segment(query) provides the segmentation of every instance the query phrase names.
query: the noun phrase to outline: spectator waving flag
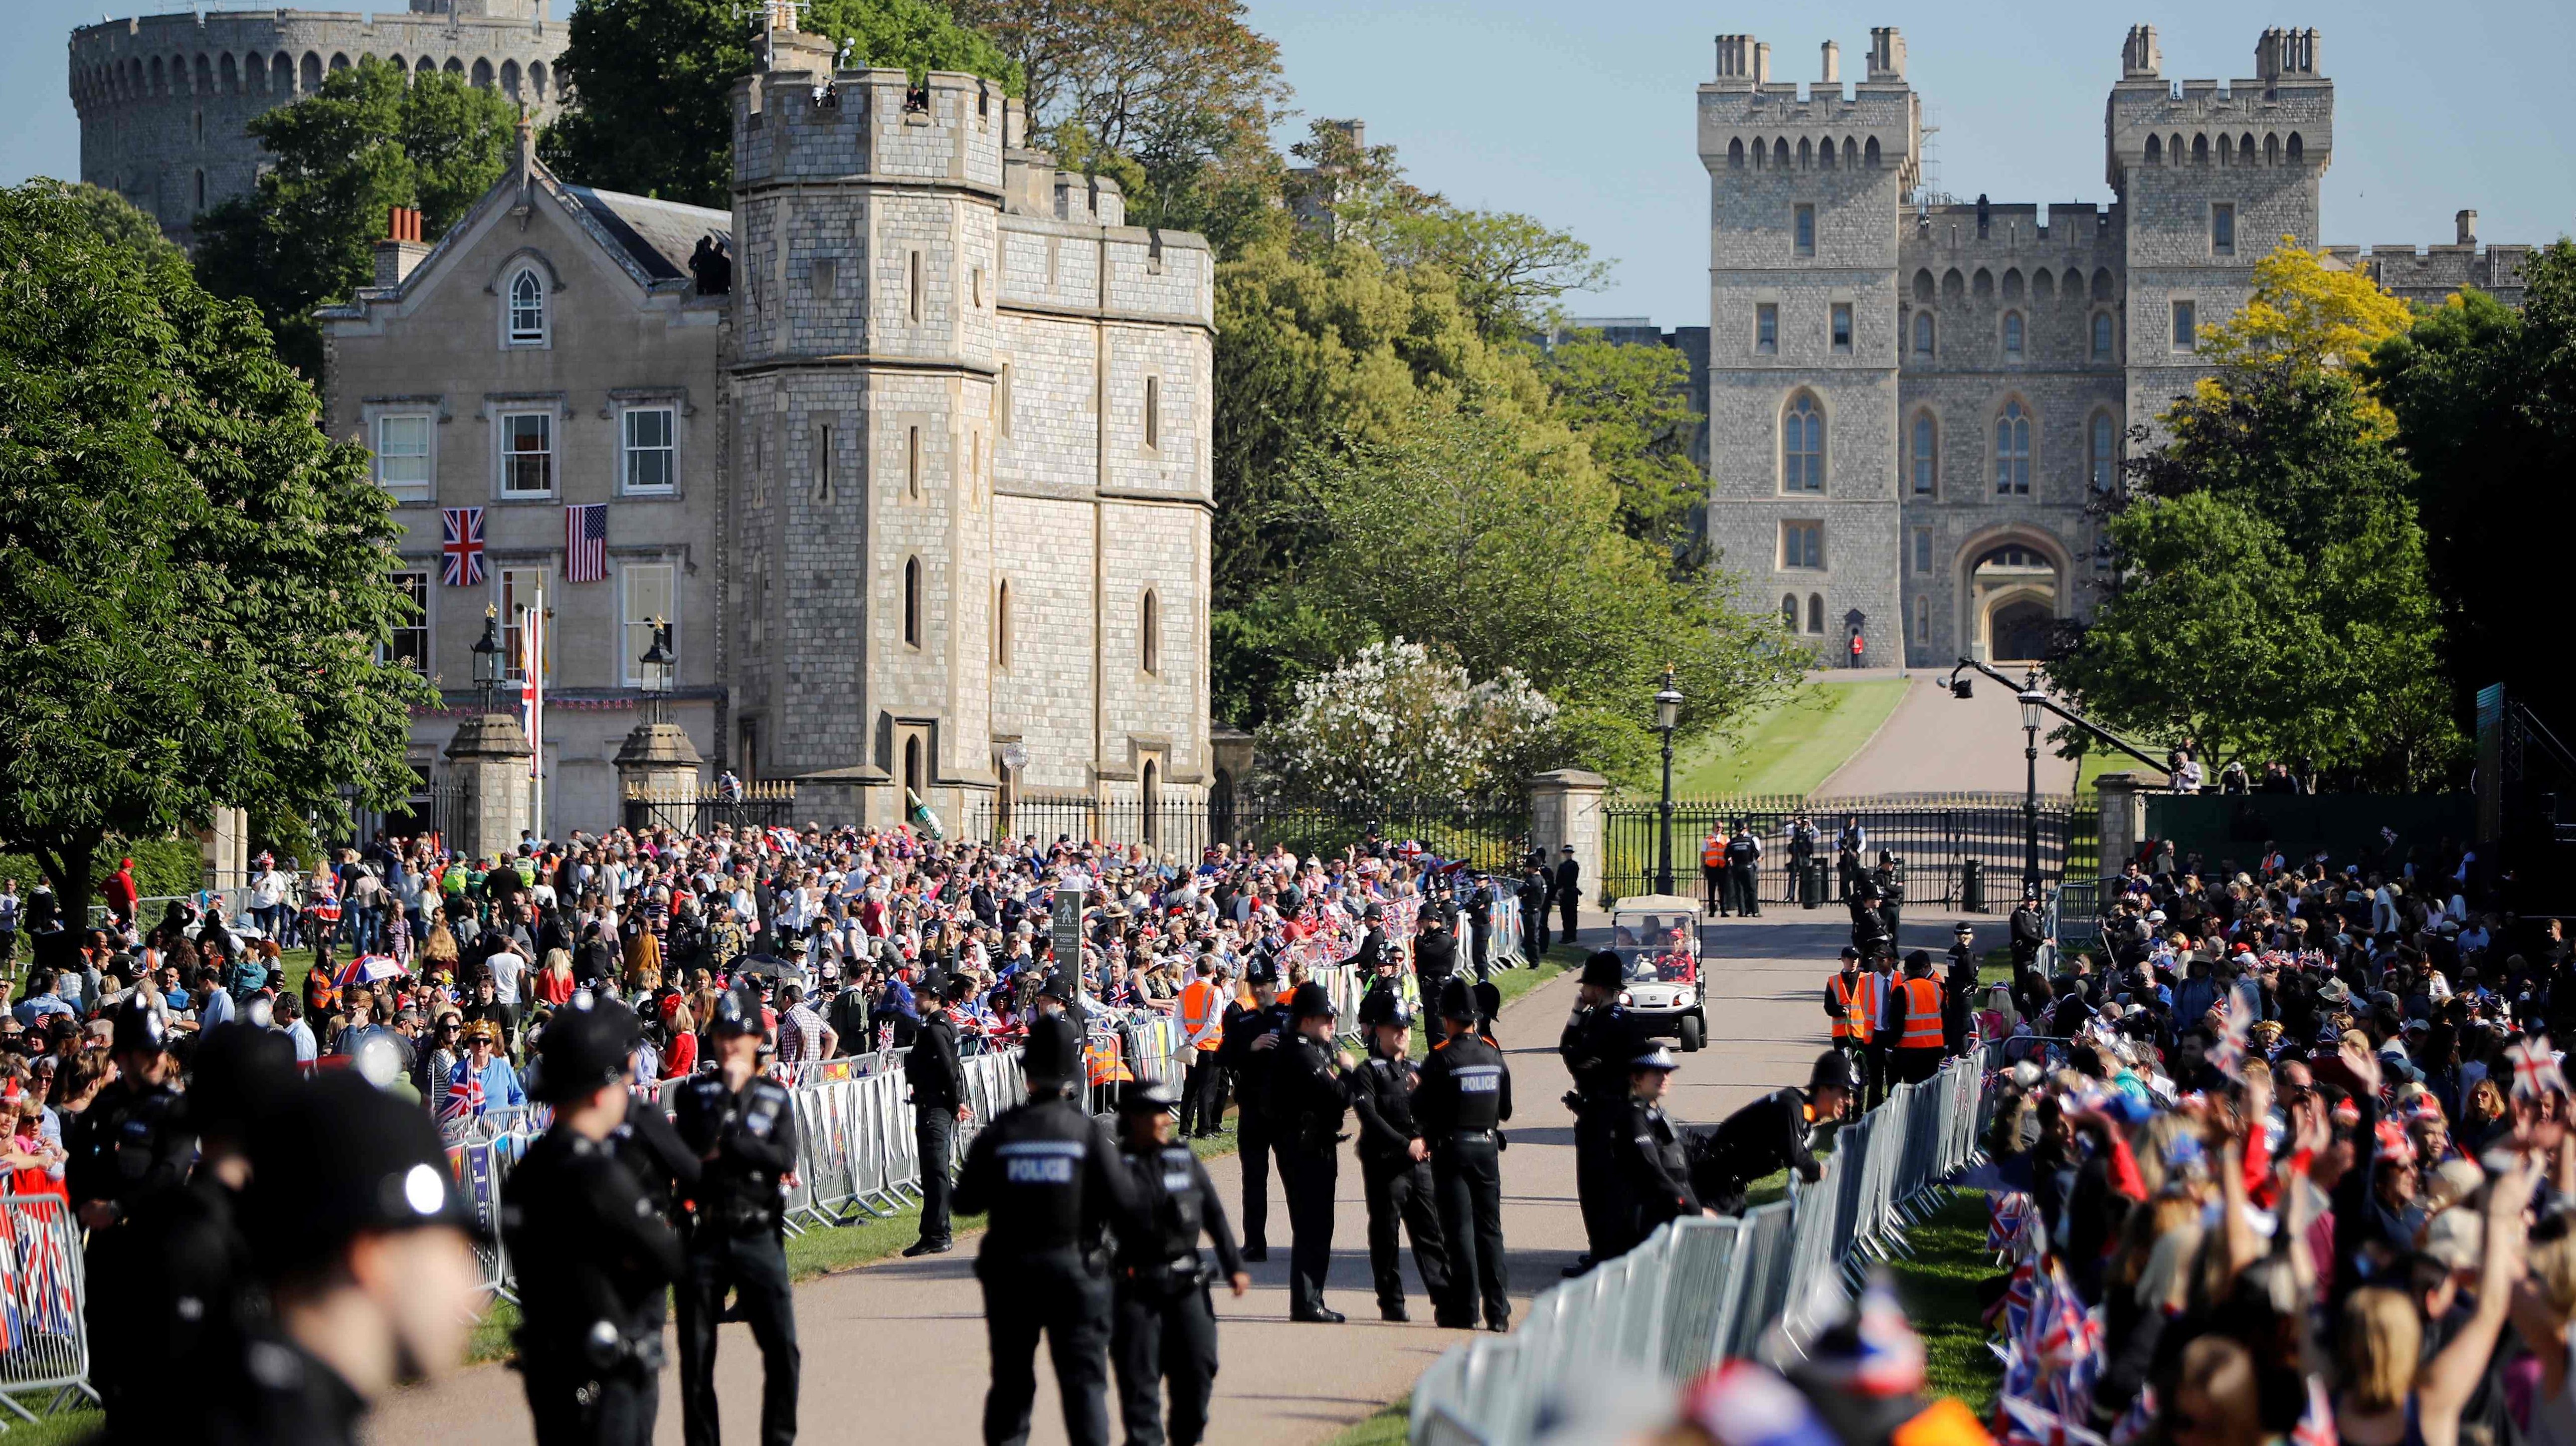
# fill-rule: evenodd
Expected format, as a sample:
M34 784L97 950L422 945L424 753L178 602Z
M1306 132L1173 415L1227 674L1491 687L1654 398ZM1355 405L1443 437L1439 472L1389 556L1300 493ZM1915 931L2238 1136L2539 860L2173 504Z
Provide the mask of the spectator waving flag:
M13 1212L0 1211L0 1350L17 1350L25 1343L26 1325L21 1305L21 1275L15 1241L16 1221L12 1218Z
M473 1071L470 1064L460 1063L453 1074L440 1113L442 1118L456 1118L480 1115L485 1107L485 1093L480 1079Z
M2547 1034L2534 1033L2507 1047L2506 1054L2513 1071L2512 1092L2516 1098L2543 1098L2550 1094L2565 1092L2566 1084Z
M62 1207L58 1204L43 1210L12 1210L10 1222L17 1241L20 1268L19 1289L21 1325L34 1333L69 1336L77 1332L80 1312L74 1284L74 1270L57 1220L48 1218Z
M567 581L575 583L604 581L607 577L607 504L588 504L566 506L565 573Z
M480 507L442 508L442 581L447 586L476 586L484 582L484 510Z

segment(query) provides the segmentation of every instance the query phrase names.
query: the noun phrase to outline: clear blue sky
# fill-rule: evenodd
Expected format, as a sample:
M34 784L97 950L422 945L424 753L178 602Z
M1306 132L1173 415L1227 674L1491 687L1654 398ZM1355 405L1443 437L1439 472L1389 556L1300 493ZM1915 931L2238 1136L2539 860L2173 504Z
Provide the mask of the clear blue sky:
M2338 83L2337 152L2325 182L2324 237L2333 243L2449 242L2456 209L2478 209L2483 240L2545 242L2576 229L2576 109L2566 105L2564 67L2576 50L2576 9L2558 0L2499 0L2440 7L2367 0L2274 11L2204 0L2127 11L1972 0L1857 7L1836 1L1713 9L1663 0L1249 0L1253 25L1278 40L1304 116L1365 117L1372 141L1396 143L1415 180L1465 204L1527 212L1573 231L1619 265L1607 291L1575 300L1579 313L1648 315L1662 325L1705 324L1706 180L1692 148L1693 88L1713 74L1715 32L1744 30L1773 45L1775 78L1812 81L1822 40L1841 42L1846 80L1859 75L1869 27L1894 22L1909 40L1909 78L1926 99L1942 188L2019 202L2107 201L2100 122L2128 23L2158 26L2168 77L2232 79L2251 74L2254 39L2266 24L2320 27L2324 70ZM1 0L8 48L0 53L0 183L77 171L77 124L64 90L65 40L72 26L135 9L94 0ZM367 9L362 0L326 0L311 9ZM185 9L171 0L143 0L144 9Z

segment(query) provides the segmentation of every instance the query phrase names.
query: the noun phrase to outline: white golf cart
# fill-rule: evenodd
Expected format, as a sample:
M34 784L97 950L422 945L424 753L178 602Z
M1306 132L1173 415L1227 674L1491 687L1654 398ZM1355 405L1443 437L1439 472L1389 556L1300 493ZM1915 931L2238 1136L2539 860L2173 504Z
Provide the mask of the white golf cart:
M1619 899L1611 909L1612 949L1620 956L1624 986L1619 1001L1649 1036L1675 1038L1685 1052L1700 1050L1706 1038L1701 969L1703 950L1701 908L1697 900L1679 896L1647 895Z

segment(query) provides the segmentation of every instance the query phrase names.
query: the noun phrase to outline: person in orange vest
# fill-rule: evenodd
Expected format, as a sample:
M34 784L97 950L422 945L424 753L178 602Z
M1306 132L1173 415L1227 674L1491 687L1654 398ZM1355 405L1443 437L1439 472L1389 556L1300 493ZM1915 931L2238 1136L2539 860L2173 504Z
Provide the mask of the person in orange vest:
M1222 1041L1222 1017L1227 1003L1225 992L1216 982L1214 956L1202 954L1195 965L1195 978L1183 988L1176 1003L1174 1020L1188 1054L1178 1124L1179 1133L1191 1138L1206 1138L1219 1134L1224 1103L1223 1076L1215 1058Z
M1711 916L1719 915L1721 894L1726 875L1726 842L1717 824L1712 822L1703 841L1702 862L1706 891L1706 913Z
M1895 1076L1904 1083L1918 1083L1932 1078L1947 1055L1942 1013L1942 990L1931 977L1931 960L1927 951L1916 950L1906 958L1906 979L1892 994L1889 1027L1894 1037Z
M1862 968L1857 948L1846 946L1842 952L1839 973L1829 978L1825 990L1824 1008L1831 1022L1832 1040L1836 1051L1845 1055L1856 1068L1862 1063L1870 1039L1872 1022L1866 1008L1865 981L1873 977Z
M1861 1047L1866 1067L1866 1087L1871 1108L1883 1100L1893 1078L1892 1050L1897 1036L1894 1017L1898 981L1891 976L1892 957L1882 951L1862 960L1861 1006L1868 1033ZM1846 957L1859 957L1860 951L1852 946L1845 946Z

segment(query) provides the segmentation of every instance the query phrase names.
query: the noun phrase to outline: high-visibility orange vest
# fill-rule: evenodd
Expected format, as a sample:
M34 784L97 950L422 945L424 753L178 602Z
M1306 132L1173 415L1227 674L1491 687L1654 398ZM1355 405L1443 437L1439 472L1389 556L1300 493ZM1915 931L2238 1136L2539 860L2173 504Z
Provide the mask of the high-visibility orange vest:
M1702 859L1704 868L1718 868L1726 863L1726 842L1713 833L1704 841Z
M1863 1016L1873 1034L1887 1024L1888 977L1874 970L1864 970L1860 982L1860 996Z
M1906 997L1908 1014L1898 1047L1903 1049L1940 1048L1945 1044L1941 1015L1940 987L1929 978L1907 980L1902 987Z
M1836 1042L1868 1042L1871 1030L1871 1022L1863 1011L1861 1000L1866 978L1873 977L1865 974L1858 980L1852 980L1838 972L1829 982L1829 989L1839 1012L1835 1016L1832 1036Z
M1186 1041L1200 1052L1214 1051L1221 1043L1221 993L1208 979L1195 979L1184 988L1179 997L1176 1016Z

